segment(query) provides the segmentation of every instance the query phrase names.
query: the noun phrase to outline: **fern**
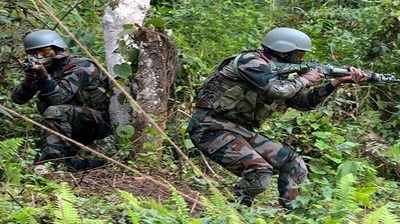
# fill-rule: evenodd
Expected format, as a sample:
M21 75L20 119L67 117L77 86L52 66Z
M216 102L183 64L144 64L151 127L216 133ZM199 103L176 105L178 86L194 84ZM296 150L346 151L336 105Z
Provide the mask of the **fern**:
M207 209L206 214L211 217L213 221L216 221L216 223L227 223L238 224L243 223L241 216L237 211L237 210L230 206L230 205L226 200L226 199L221 193L217 191L213 191L210 197L210 201L204 198L203 199L204 203L207 207Z
M355 201L356 189L353 185L356 183L356 178L351 174L347 174L340 179L337 185L335 192L335 199L333 202L333 208L332 213L334 220L346 220L347 222L351 221L356 213L360 211L357 202Z
M400 143L398 143L389 148L389 150L387 152L387 156L394 161L398 163L400 163Z
M181 195L175 190L171 193L170 201L174 206L178 220L182 223L186 223L190 220L189 219L190 210L187 203Z
M62 183L58 189L56 189L57 193L57 208L54 212L56 219L54 222L56 224L76 224L80 223L80 218L77 211L74 206L75 202L76 204L76 199L74 195L69 187L67 183Z
M13 138L2 141L0 141L0 163L3 164L6 162L8 162L17 155L18 151L18 150L23 143L23 139L19 138Z
M130 221L134 224L139 224L141 220L141 216L139 212L138 211L142 210L138 200L130 193L125 191L120 191L120 197L124 200L123 207L125 207L128 211L128 215L130 219Z
M84 220L83 218L82 224L105 224L108 222L101 220L85 219Z
M37 216L40 212L40 210L36 208L30 207L25 207L27 208L23 208L17 211L12 212L7 219L11 221L12 219L13 223L17 223L34 224L35 224L39 223L35 220L35 216Z
M19 138L13 138L2 141L0 141L0 166L4 173L3 175L6 177L6 182L11 183L18 185L19 184L22 177L22 173L21 175L22 168L20 163L15 161L14 159L16 156L18 152L18 150L22 144L23 143L23 139Z
M383 206L373 212L372 212L364 219L363 224L377 224L381 223L388 224L399 224L400 222L398 217L390 212L387 205Z

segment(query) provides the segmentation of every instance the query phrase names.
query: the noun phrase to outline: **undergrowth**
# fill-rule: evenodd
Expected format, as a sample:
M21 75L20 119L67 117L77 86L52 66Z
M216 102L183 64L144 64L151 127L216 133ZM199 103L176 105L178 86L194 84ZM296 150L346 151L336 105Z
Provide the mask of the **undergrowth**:
M230 195L211 193L206 183L190 169L179 163L173 150L167 146L161 161L150 152L130 163L149 173L153 173L158 169L202 192L198 199L204 207L186 202L177 192L172 191L168 200L160 201L121 191L111 193L95 192L84 194L68 183L56 183L48 178L34 173L33 162L39 147L39 131L33 127L10 117L6 112L0 110L0 176L1 180L0 197L0 223L233 223L324 223L328 224L351 223L375 224L384 223L400 223L400 187L395 174L388 175L382 171L386 164L400 164L400 90L397 86L383 85L357 87L350 85L337 91L321 108L307 113L290 110L283 114L276 113L265 123L260 131L275 141L286 142L304 156L310 171L309 179L302 187L302 195L294 202L295 210L289 214L277 205L276 178L268 191L258 196L254 207L247 208L230 201ZM146 24L169 32L178 45L182 67L177 78L174 103L185 112L190 113L195 92L217 64L224 58L243 50L257 48L266 31L275 26L289 26L303 30L313 38L314 50L307 55L308 59L339 65L352 65L387 73L400 71L398 62L400 38L399 31L400 1L259 1L254 0L234 1L159 0L155 2ZM15 58L22 58L21 37L30 29L54 25L28 1L18 1L18 3L0 2L0 23L2 27L0 53L0 101L6 105L12 105L7 94L23 75ZM72 29L98 57L103 58L104 51L101 32L101 14L106 0L85 1L64 19ZM180 143L198 166L205 167L199 156L191 155L193 146L185 133L187 118L180 118L166 131ZM131 133L122 133L117 143L123 150L110 153L126 158L129 153ZM214 170L225 179L218 184L222 190L229 190L236 178L211 162ZM380 165L360 152L371 145L383 155L385 159ZM61 16L66 12L71 1L48 1ZM35 119L39 119L32 103L16 109ZM81 52L76 46L71 45L73 52Z

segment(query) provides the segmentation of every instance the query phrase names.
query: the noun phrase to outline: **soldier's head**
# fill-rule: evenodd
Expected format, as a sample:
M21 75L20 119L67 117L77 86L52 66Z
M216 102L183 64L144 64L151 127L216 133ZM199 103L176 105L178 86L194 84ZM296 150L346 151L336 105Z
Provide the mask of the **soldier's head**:
M37 30L27 34L24 39L23 42L25 50L28 54L36 58L41 59L48 59L49 61L57 58L57 56L61 55L67 50L67 46L61 37L57 32L50 30Z
M280 62L291 63L298 63L302 62L304 57L305 53L311 50L311 41L310 37L306 34L298 30L290 28L280 27L274 29L267 33L262 43L262 45L265 54L270 55L275 58Z

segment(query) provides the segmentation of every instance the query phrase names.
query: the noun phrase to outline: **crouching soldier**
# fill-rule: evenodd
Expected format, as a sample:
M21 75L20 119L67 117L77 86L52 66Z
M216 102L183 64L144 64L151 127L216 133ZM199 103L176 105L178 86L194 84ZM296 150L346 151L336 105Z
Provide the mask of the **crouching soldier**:
M350 68L351 75L335 79L324 85L319 85L323 77L317 70L312 70L293 79L288 79L285 64L301 63L306 52L311 50L311 39L303 32L289 28L276 28L267 33L262 45L262 49L253 51L244 52L234 57L229 58L223 61L212 76L207 79L197 95L196 107L189 125L189 133L194 145L208 157L241 178L235 186L235 192L241 203L250 206L255 196L264 191L269 184L273 171L279 172L278 185L280 204L289 209L291 208L291 203L299 193L299 185L307 178L307 168L301 156L284 144L278 143L254 131L272 112L279 111L284 112L288 106L301 110L312 110L336 89L341 83L362 81L366 79L365 74L354 68Z
M84 144L90 144L96 139L101 139L111 134L111 129L108 112L109 98L106 93L109 88L108 81L95 64L88 59L70 55L67 51L67 46L58 33L50 30L40 30L29 33L23 40L25 49L29 59L25 71L25 78L12 92L12 100L18 104L24 104L37 95L38 100L37 106L46 126ZM38 162L53 161L64 161L68 167L77 170L92 168L102 165L105 161L97 160L80 159L75 156L78 150L67 141L51 133L46 132L45 137L46 142Z

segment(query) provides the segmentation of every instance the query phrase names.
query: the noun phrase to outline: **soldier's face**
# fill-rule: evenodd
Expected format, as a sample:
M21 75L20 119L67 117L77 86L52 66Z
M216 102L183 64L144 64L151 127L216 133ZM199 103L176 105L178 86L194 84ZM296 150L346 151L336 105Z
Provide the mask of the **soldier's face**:
M37 58L52 58L56 56L56 54L55 50L51 47L45 47L43 48L35 49L28 52L28 54L29 54Z
M279 62L288 63L296 63L294 64L302 63L304 59L305 53L304 51L303 51L296 50L291 52L285 53L279 53L278 56L279 56L278 59Z
M299 63L303 62L305 54L305 52L303 51L296 51L292 53L291 54L289 57L290 62L295 63Z

